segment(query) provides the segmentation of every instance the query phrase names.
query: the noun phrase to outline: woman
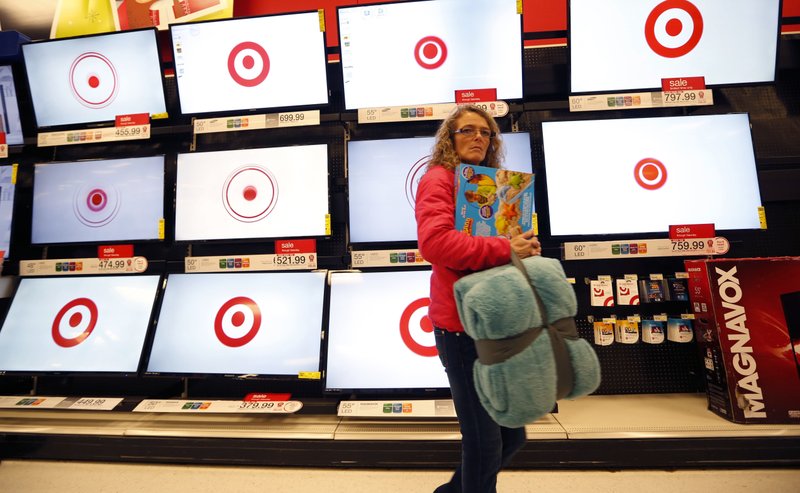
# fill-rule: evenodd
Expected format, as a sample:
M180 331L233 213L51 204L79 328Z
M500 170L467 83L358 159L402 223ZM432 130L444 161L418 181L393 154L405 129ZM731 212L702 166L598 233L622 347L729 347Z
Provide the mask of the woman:
M459 106L442 124L437 132L431 161L418 186L415 211L420 253L433 266L430 291L429 319L433 322L438 352L447 374L462 436L462 461L449 482L437 488L437 492L459 491L494 492L498 473L525 443L525 428L509 429L495 423L481 405L474 387L473 366L477 356L473 340L465 333L456 308L453 286L458 279L469 273L509 263L512 250L521 258L541 254L541 247L537 238L529 231L508 239L504 237L473 237L455 229L455 167L462 163L500 168L502 156L502 145L497 124L489 114L477 106Z

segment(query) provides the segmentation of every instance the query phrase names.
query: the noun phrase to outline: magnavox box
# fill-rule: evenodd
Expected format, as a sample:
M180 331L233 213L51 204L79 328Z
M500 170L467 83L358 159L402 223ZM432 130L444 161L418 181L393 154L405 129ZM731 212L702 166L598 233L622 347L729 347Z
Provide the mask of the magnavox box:
M689 276L689 291L695 317L696 337L705 368L709 409L722 417L738 423L800 423L800 306L800 257L778 257L774 258L687 260L685 266Z

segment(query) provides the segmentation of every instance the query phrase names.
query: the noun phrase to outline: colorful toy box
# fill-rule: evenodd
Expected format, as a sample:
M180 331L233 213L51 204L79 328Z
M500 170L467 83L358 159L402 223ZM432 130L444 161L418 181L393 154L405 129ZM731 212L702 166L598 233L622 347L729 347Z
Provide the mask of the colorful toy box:
M466 164L460 164L456 170L456 209L455 228L475 236L502 236L511 237L531 229L533 223L534 205L534 174Z

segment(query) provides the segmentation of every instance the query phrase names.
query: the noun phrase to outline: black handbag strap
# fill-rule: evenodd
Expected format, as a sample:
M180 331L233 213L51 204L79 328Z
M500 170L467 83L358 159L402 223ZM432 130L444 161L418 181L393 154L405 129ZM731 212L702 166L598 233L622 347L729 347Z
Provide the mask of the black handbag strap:
M574 387L574 373L564 339L578 340L577 328L573 317L564 318L550 323L548 317L546 308L522 261L512 250L511 257L511 263L520 270L531 288L542 318L542 324L547 327L555 360L556 370L557 389L556 398L560 399L569 395Z

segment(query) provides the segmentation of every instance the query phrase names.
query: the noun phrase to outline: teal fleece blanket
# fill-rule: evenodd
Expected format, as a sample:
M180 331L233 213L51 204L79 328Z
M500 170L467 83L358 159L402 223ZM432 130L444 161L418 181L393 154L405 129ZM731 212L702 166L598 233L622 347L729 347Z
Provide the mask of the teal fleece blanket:
M573 318L577 311L577 302L573 288L567 280L560 261L548 257L534 256L521 260L531 282L536 287L547 315L547 320L543 320L541 312L526 278L518 268L510 264L471 274L460 279L454 286L455 299L461 320L468 335L476 340L476 347L484 340L491 340L492 351L489 358L479 350L479 358L473 369L476 389L484 408L498 424L508 427L520 427L535 421L552 410L559 396L557 366L550 330L529 330L549 325L572 324L575 338L564 338L569 364L573 371L572 387L562 397L572 399L592 393L600 385L600 365L594 350L586 340L577 338Z

